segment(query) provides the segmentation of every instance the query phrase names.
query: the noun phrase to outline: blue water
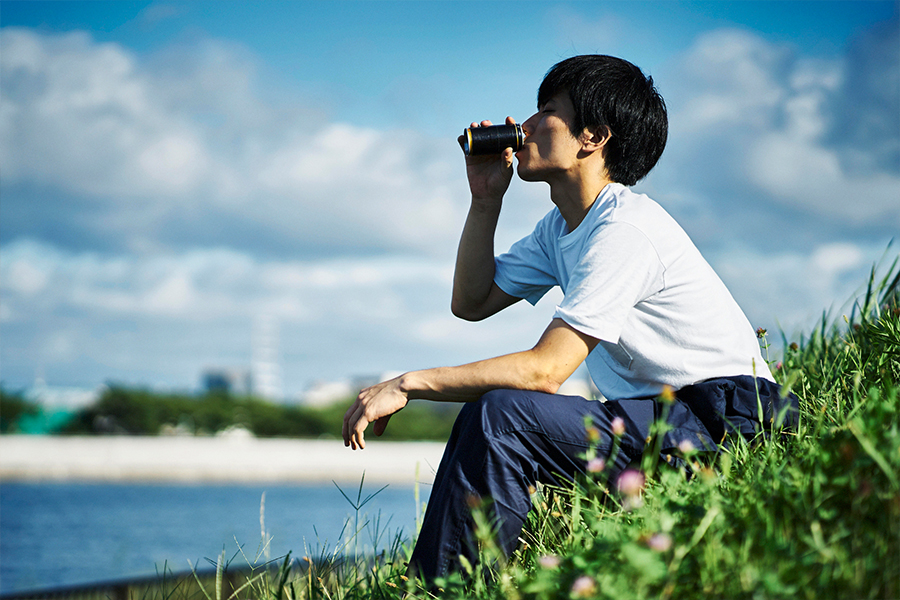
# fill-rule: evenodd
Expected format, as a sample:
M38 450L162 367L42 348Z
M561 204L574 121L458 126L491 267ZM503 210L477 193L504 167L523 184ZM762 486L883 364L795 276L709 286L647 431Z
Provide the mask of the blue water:
M0 483L0 593L100 582L136 576L153 575L165 567L176 573L189 571L192 565L204 569L211 566L205 559L215 560L224 549L227 558L237 554L239 543L251 561L261 552L260 503L265 492L264 519L270 539L269 557L320 555L324 549L332 550L350 535L341 532L349 518L352 531L355 511L334 484L307 486L271 485L175 485L24 483ZM380 492L361 509L359 524L370 523L357 539L360 551L386 547L399 533L408 539L415 526L416 506L413 487L390 486ZM357 501L358 485L340 486L352 500ZM366 484L361 499L379 490L381 486ZM375 521L380 519L381 538L376 536ZM421 489L421 502L427 500L428 487Z

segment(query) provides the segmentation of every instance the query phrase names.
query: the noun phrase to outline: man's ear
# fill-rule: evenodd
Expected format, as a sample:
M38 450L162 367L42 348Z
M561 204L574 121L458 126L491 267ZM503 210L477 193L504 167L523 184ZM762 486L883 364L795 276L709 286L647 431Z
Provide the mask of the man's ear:
M592 152L601 151L612 137L612 133L608 126L593 128L585 128L581 137L582 147L582 151L587 152Z

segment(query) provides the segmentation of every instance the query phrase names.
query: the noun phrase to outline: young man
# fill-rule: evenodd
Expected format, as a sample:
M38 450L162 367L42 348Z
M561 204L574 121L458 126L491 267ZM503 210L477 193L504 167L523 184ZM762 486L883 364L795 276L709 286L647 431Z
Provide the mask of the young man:
M667 117L664 102L649 79L635 65L609 56L578 56L558 63L547 74L538 92L538 112L522 124L527 138L516 155L521 180L548 182L554 209L505 254L494 257L493 238L503 198L512 176L513 151L509 147L501 155L466 158L472 201L459 246L452 296L453 314L470 321L486 318L524 298L534 305L552 286L560 286L565 296L537 344L531 349L462 366L411 372L361 391L343 419L344 445L362 449L368 423L379 436L392 416L412 399L469 402L459 414L439 468L411 566L428 581L457 567L459 554L475 560L468 500L471 496L491 498L502 549L512 553L530 505L529 491L539 481L556 485L585 471L585 414L601 432L599 454L609 459L612 420L620 417L626 426L614 464L606 465L611 479L642 454L650 425L661 412L656 398L667 388L678 391L667 417L673 429L664 436L662 454L675 455L680 442L690 441L695 448L714 451L729 431L751 436L765 423L790 411L797 399L783 400L760 351L755 333L733 298L678 224L654 201L629 189L657 163L667 140ZM554 394L584 360L606 403Z

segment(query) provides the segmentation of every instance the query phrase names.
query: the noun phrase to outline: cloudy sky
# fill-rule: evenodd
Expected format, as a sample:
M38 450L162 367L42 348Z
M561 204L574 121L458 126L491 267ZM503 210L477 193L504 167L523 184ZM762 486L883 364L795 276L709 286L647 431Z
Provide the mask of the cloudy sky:
M473 119L526 118L534 112L537 85L552 63L578 53L622 55L652 75L670 108L670 142L657 169L634 189L654 196L684 226L756 325L794 337L813 326L825 310L838 317L877 261L898 255L889 243L900 231L900 50L897 2L847 2L230 2L1 2L0 12L0 377L7 388L24 388L40 378L50 385L92 387L108 381L163 388L196 389L205 367L248 367L265 352L276 355L283 395L295 396L314 382L463 362L530 347L546 325L560 296L550 294L534 309L523 303L481 324L462 323L448 313L453 258L469 200L457 135ZM497 235L499 250L525 235L550 206L545 185L513 181Z

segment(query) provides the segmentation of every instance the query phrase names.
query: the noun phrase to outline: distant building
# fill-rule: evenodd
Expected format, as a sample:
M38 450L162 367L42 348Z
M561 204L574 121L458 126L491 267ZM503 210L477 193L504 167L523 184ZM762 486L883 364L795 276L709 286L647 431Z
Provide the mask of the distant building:
M202 387L205 392L210 393L223 393L231 395L242 396L250 395L253 391L253 379L250 369L230 368L210 368L205 370L202 376Z
M303 392L301 403L308 406L326 406L337 402L346 400L358 392L349 381L333 381L331 382L322 381L314 383Z
M251 349L252 351L251 367L253 379L253 395L262 398L275 401L282 401L284 397L279 353L280 337L280 326L276 317L266 314L261 314L254 319Z
M54 386L49 386L42 380L37 380L33 386L25 390L24 398L46 408L74 410L80 409L94 404L108 388L104 385L89 389L85 388Z

